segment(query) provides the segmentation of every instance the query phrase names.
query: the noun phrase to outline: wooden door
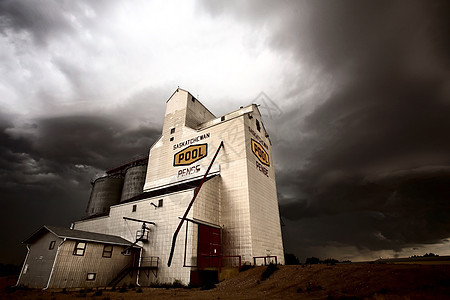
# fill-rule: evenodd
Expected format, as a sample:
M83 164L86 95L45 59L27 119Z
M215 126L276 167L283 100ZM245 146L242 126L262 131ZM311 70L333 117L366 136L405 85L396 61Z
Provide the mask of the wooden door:
M220 229L204 225L198 224L198 268L216 267L220 267L221 243Z

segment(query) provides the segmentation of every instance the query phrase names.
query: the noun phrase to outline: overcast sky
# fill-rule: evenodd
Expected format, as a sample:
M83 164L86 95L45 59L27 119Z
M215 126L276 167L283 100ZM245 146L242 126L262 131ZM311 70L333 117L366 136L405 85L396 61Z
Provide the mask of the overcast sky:
M44 224L65 226L82 217L89 197L91 178L135 155L146 153L161 131L165 102L178 86L189 91L218 116L254 102L260 104L273 145L281 215L286 225L283 229L285 250L301 258L312 257L360 260L435 252L441 255L450 254L450 36L450 3L446 1L125 1L4 1L0 2L0 223L0 262L20 264L27 250L19 243Z

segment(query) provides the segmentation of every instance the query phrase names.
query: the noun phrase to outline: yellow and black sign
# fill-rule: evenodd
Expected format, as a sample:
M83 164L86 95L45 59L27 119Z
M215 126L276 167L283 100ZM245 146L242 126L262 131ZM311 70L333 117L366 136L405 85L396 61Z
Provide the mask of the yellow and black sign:
M174 155L174 160L173 165L176 166L186 166L198 161L203 158L207 156L207 144L199 144L197 145L193 145L186 148L178 152Z
M252 139L251 140L251 147L252 151L255 155L261 162L263 164L267 166L270 166L269 155L260 143Z

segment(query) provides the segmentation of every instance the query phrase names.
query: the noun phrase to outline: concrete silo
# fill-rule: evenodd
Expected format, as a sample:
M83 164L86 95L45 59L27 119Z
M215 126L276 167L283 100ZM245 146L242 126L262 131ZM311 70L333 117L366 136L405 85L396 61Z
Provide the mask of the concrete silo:
M146 175L147 165L139 165L128 168L126 171L124 182L120 202L125 201L129 199L142 193Z
M92 184L92 188L90 197L86 211L87 218L96 215L108 213L111 206L119 203L120 201L121 195L124 179L122 176L107 176L96 179Z

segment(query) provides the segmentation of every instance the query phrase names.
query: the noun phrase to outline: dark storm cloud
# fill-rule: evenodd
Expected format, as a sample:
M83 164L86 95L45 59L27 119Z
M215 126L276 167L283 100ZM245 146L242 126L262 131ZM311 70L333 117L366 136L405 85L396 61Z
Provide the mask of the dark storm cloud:
M308 198L301 201L292 202L281 207L282 214L286 219L294 221L300 228L301 234L297 237L297 241L310 240L304 246L333 243L339 243L374 250L392 249L397 251L413 245L437 243L448 236L450 229L448 203L448 195L450 191L450 168L444 169L437 169L409 171L397 176L384 176L377 180L371 181L355 175L351 178L336 178L335 182L322 188L314 179L307 187L299 185L299 189L306 189L312 186L318 190L307 193Z
M367 61L371 60L373 65L386 65L386 59L391 59L393 55L402 56L406 54L403 50L415 51L412 47L431 46L448 63L447 56L450 39L447 33L449 22L447 17L450 9L447 1L375 1L356 1L352 0L336 1L289 1L275 2L268 1L201 1L201 8L216 17L230 15L242 22L252 23L257 28L264 28L269 31L268 42L270 46L295 56L300 60L311 60L330 71L342 72L342 68L360 65L359 60Z
M98 14L107 9L104 4L104 1L98 1L85 3L82 1L55 1L49 0L34 2L36 1L17 0L5 0L0 2L0 33L7 34L7 29L17 32L26 32L30 34L37 45L45 46L48 40L52 38L61 37L68 34L73 34L78 30L77 26L83 25L88 26L92 24L91 20L94 15Z
M0 2L0 22L3 33L6 28L10 28L16 31L26 31L32 34L36 43L40 44L44 44L49 36L64 31L69 31L74 30L70 23L70 22L61 12L64 7L63 2L44 1L36 5L37 4L29 1L9 1L8 0Z
M114 121L109 118L94 116L68 116L70 117L47 118L37 120L31 125L27 125L20 128L11 127L7 128L3 127L2 138L2 157L10 158L4 161L4 170L14 173L14 170L20 170L23 175L51 174L61 177L61 180L74 179L87 182L87 178L64 176L68 173L75 171L74 175L87 169L96 170L105 170L114 166L119 162L127 160L134 155L146 155L149 147L159 135L159 131L151 128L142 126L134 129L127 129L126 125Z
M119 161L127 159L129 155L146 153L149 146L159 134L157 131L150 128L142 127L128 131L124 125L107 118L92 116L71 116L45 119L38 122L37 129L37 138L34 143L36 152L40 157L55 160L53 161L77 164L84 164L92 166L99 169L104 169Z
M141 126L130 130L127 125L105 116L74 116L37 119L20 126L14 124L12 116L2 114L0 120L0 172L2 203L0 227L5 228L14 223L14 232L2 232L2 243L13 245L3 250L1 256L19 263L24 254L17 251L16 245L34 230L45 223L68 226L70 222L82 218L89 197L90 187L89 180L106 169L114 167L121 162L129 160L135 155L146 155L150 146L159 135L159 130Z
M315 99L317 106L307 113L300 104L283 108L283 116L273 123L272 138L279 164L277 177L282 214L290 226L286 227L287 249L294 249L301 256L312 255L314 247L353 246L359 249L380 250L389 249L397 251L409 246L437 243L450 236L449 189L450 183L450 106L449 37L448 1L289 1L273 3L268 1L240 2L205 1L202 6L215 17L230 15L238 20L269 31L266 43L298 64L305 65L330 79L333 84L332 91L326 99ZM289 81L300 83L287 88L283 97L301 102L304 97L300 84L305 78L300 77Z

